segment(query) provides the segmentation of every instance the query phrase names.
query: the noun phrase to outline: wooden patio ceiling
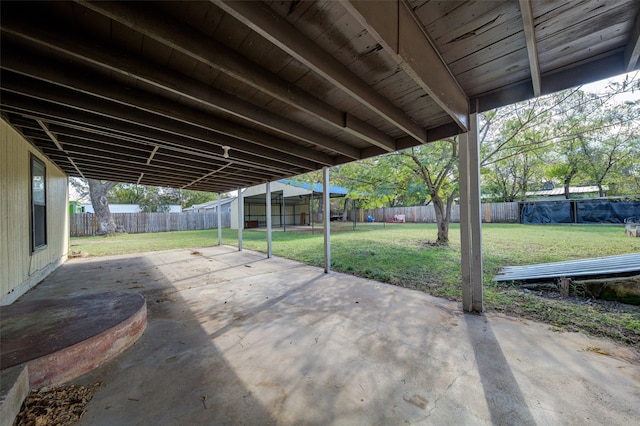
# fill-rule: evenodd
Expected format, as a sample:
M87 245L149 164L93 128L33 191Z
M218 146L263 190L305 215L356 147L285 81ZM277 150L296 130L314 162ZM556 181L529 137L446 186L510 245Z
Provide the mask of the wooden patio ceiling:
M637 0L487 1L320 1L210 2L1 2L0 104L2 117L69 175L219 192L271 181L452 136L467 130L469 112L477 112L637 69L640 50L640 4Z

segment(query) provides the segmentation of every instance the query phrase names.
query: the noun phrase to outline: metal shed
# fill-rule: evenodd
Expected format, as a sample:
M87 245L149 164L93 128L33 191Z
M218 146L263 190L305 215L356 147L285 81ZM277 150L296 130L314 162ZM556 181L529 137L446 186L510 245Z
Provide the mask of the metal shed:
M317 214L321 206L324 189L322 184L316 184L286 179L282 179L271 183L271 212L272 226L277 227L298 226L311 225L315 219L311 218L312 214ZM243 218L242 223L245 228L263 228L267 226L266 205L266 185L257 185L243 190ZM329 198L337 198L346 196L348 192L346 188L332 185L329 188ZM238 229L237 199L231 203L231 228Z

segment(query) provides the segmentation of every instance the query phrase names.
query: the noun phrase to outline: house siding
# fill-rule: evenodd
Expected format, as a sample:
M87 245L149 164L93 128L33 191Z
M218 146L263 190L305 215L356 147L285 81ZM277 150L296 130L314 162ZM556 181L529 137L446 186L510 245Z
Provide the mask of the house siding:
M0 289L0 305L10 304L32 287L42 280L67 258L69 242L68 189L68 176L57 167L16 132L4 121L0 119ZM46 164L47 245L31 254L30 237L30 154L34 155Z

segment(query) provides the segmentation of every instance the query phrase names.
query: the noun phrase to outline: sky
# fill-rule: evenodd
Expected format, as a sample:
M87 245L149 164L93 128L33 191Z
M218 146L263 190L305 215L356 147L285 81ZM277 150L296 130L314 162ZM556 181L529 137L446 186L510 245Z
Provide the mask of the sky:
M640 72L636 71L629 73L625 74L615 77L588 84L582 86L582 89L587 92L598 93L606 91L607 85L614 82L622 83L627 76L630 80L633 78L640 79ZM635 101L640 100L640 91L635 91L622 94L615 97L615 101L619 103L629 101Z

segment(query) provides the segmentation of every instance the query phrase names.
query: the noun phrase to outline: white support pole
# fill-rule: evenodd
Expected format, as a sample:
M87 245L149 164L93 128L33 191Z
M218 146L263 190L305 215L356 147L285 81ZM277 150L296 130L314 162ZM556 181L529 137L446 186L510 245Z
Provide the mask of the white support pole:
M460 194L461 264L462 268L463 304L463 310L470 312L483 312L482 238L481 234L480 185L479 141L477 132L478 115L470 113L470 131L460 136L459 158Z
M271 187L270 182L266 182L266 215L267 237L267 257L270 258L272 257L272 233L271 200Z
M222 244L222 222L221 215L222 217L221 204L221 192L216 195L218 196L217 209L217 219L218 241L218 245L221 246Z
M238 251L242 251L242 241L243 233L242 235L244 224L244 203L243 199L242 188L238 188L238 194L237 198L238 206Z
M330 250L330 199L329 176L329 167L323 167L323 202L324 210L323 214L324 242L324 270L326 274L330 272L331 255Z
M284 194L284 190L283 192L281 202L281 218L283 230L283 232L286 232L286 203Z

